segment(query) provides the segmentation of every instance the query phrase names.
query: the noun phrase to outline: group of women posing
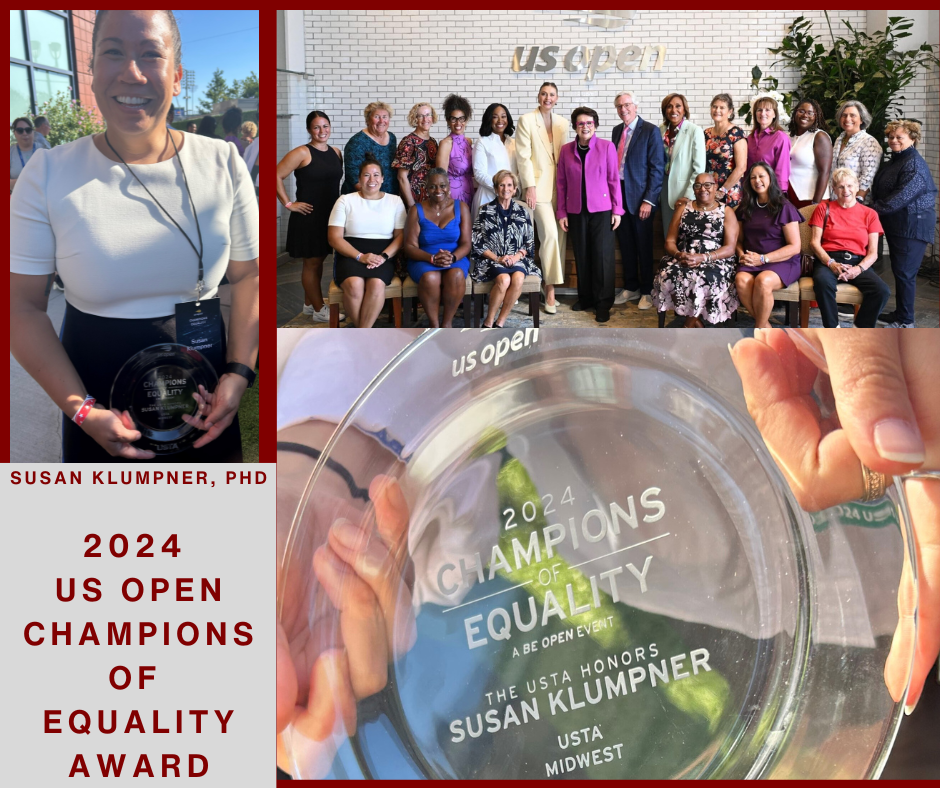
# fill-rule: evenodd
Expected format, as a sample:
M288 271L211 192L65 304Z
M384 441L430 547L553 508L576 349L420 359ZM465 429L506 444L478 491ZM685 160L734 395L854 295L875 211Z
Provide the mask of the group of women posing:
M452 94L442 104L450 134L439 143L430 135L438 114L428 102L414 105L407 119L414 130L398 142L389 129L393 109L381 101L365 107L365 127L350 138L343 151L329 145L330 119L318 110L307 116L311 143L291 151L278 166L278 196L291 213L287 252L304 260L305 312L324 323L329 316L320 291L323 259L336 250L334 280L343 288L347 312L356 325L371 325L384 303L384 287L395 273L392 259L401 249L433 326L443 305L443 325L448 325L463 294L465 276L495 279L508 304L525 273L542 276L546 312L556 312L554 287L562 282L567 235L571 233L578 275L578 300L573 309L594 309L596 321L605 323L614 300L614 234L624 213L624 179L638 159L624 156L637 122L628 123L620 105L636 107L634 94L619 94L614 104L624 121L617 146L597 136L599 117L590 107L577 107L569 120L553 112L559 98L556 84L547 81L539 89L537 108L514 122L506 105L491 103L482 117L479 140L472 144L464 134L473 114L468 100ZM644 149L656 204L639 211L642 222L660 210L666 237L665 253L649 296L640 297L640 308L674 309L690 327L725 321L742 302L760 327L768 326L774 291L791 285L800 275L799 209L824 204L814 279L825 325L838 325L834 286L849 280L866 295L855 325L913 325L914 280L927 244L933 239L935 186L926 164L915 149L921 125L899 120L887 128L892 160L881 167L882 147L866 130L872 118L861 102L847 101L836 113L841 132L834 144L826 131L821 108L814 100L800 101L785 132L776 100L763 96L753 104L754 128L749 134L736 125L732 97L719 93L711 103L712 127L694 125L685 96L672 93L661 102L660 146ZM877 235L887 234L897 289L897 310L881 315L889 290L870 267L877 258ZM503 221L503 227L520 222L516 243L492 261L474 246ZM520 183L504 208L482 209L498 199L497 173L516 175ZM533 223L539 239L538 266L526 246L524 223ZM294 171L297 182L297 200L290 202L282 180ZM850 214L854 242L836 232ZM840 198L836 186L854 180L854 194ZM875 252L868 248L869 229L874 230ZM491 310L490 324L507 310ZM515 197L529 212L515 210ZM573 126L577 139L566 142Z

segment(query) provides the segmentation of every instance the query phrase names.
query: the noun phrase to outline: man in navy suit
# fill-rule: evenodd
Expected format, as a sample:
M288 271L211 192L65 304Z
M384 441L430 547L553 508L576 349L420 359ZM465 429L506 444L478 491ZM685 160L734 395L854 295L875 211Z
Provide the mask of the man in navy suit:
M612 141L617 150L625 214L617 231L622 256L624 289L615 299L614 304L623 304L631 300L639 300L638 309L650 309L653 305L650 297L653 280L653 215L657 207L664 177L665 157L663 142L657 125L646 121L638 116L637 102L632 92L622 92L615 99L615 107L622 122L613 129Z

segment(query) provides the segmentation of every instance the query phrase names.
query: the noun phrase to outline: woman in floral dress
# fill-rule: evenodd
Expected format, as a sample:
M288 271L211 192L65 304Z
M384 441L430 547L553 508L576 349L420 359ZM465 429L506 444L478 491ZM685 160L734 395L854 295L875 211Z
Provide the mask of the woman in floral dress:
M713 173L707 172L696 177L693 187L695 200L678 200L665 244L666 254L654 279L652 298L658 312L672 310L686 318L685 327L704 327L704 323L721 323L731 318L739 304L734 281L736 269L735 247L738 231L738 224L732 209L717 201L717 179Z
M426 181L429 172L435 165L439 145L430 133L430 129L437 120L436 110L429 103L423 102L413 106L408 115L408 122L416 129L404 137L399 146L392 167L397 172L400 194L408 210L413 205L427 199Z
M741 197L740 181L747 169L747 137L743 130L731 122L735 118L733 100L729 94L723 93L714 97L711 104L711 116L715 125L705 130L706 170L715 174L718 187L718 201L735 210L740 203Z

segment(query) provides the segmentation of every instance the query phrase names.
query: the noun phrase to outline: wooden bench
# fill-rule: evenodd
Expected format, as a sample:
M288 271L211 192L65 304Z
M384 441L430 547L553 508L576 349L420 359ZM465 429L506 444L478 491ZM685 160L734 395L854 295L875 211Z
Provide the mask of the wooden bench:
M418 285L407 275L402 284L403 326L408 327L418 319ZM463 301L465 325L469 326L470 321L472 290L472 279L465 277L465 291Z
M533 275L525 276L520 297L527 296L529 304L529 314L532 318L534 327L539 328L539 320L540 304L539 295L541 288L541 277ZM494 282L473 282L473 314L472 327L476 328L482 324L483 304L483 296L491 292Z
M397 277L393 277L390 284L386 288L385 292L387 305L390 300L393 313L393 320L395 327L402 328L402 281ZM329 327L334 328L339 328L339 321L340 307L343 303L343 290L331 279L328 299L330 314Z

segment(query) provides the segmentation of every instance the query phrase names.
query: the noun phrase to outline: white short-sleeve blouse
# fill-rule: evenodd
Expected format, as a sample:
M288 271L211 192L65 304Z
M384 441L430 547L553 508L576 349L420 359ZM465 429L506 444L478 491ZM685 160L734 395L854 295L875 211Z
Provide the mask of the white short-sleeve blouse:
M113 318L153 318L174 314L175 304L195 298L199 259L190 244L123 164L107 159L89 136L49 150L37 150L19 178L10 203L11 273L43 276L57 271L64 283L67 301L84 313ZM245 261L260 257L258 206L248 169L234 144L187 133L178 158L148 165L131 165L137 175L199 248L199 240L191 203L184 184L182 163L196 209L204 245L203 263L206 288L202 297L214 297L230 260Z
M329 226L344 227L344 237L371 239L391 239L395 230L404 228L407 214L403 201L397 195L383 194L381 199L369 200L362 197L357 193L348 193L340 196L334 205L328 221Z

